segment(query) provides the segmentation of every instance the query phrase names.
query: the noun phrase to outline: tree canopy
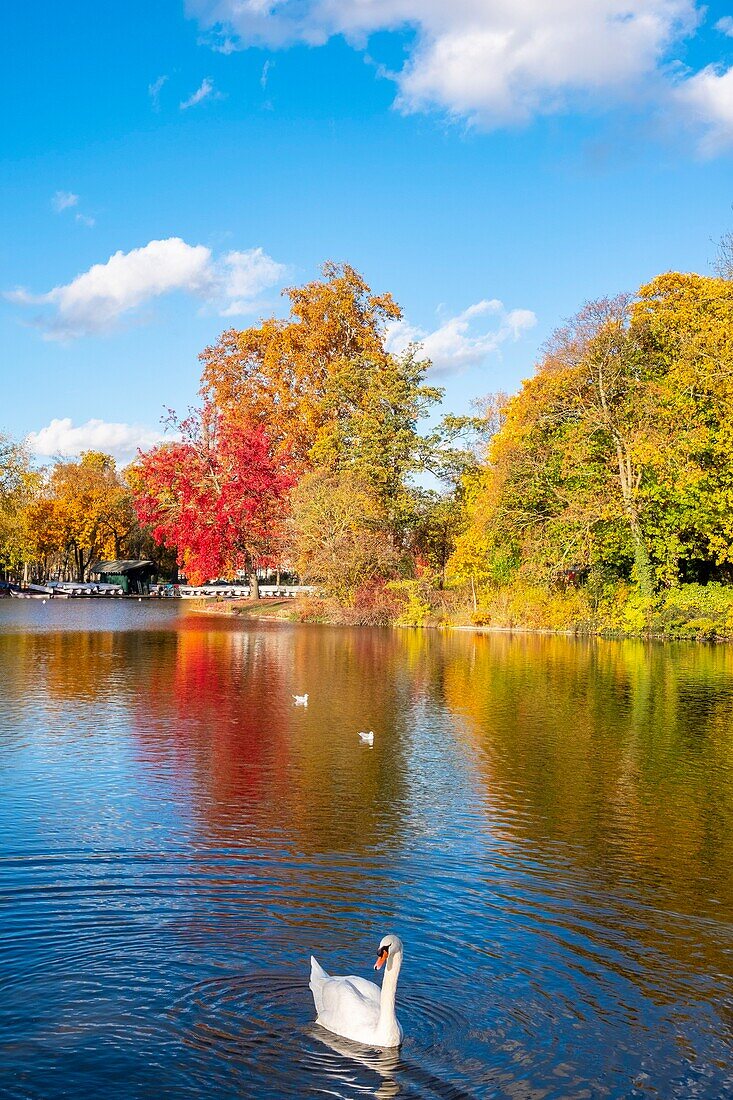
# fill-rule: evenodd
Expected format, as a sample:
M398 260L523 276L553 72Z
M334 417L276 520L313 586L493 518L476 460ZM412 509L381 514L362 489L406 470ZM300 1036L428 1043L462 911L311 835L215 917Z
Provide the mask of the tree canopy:
M733 560L733 523L730 518L733 486L733 285L725 279L670 273L642 287L636 298L622 297L590 303L549 341L535 374L507 404L478 485L471 494L469 527L456 552L453 568L464 575L479 545L488 578L506 577L507 567L547 581L569 569L602 569L634 579L645 592L683 580L722 575Z
M151 526L155 539L178 548L180 563L193 584L243 570L251 574L277 560L283 533L285 500L295 478L282 451L276 453L264 427L223 413L209 401L198 411L176 424L181 440L159 445L140 457L132 475L135 503L141 522Z

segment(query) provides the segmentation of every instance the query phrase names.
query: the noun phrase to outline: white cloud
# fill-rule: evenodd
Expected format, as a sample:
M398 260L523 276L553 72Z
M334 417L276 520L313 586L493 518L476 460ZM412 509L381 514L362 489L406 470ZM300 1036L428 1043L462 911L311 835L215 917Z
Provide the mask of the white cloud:
M51 201L54 210L59 213L67 209L78 205L79 199L79 195L66 191L58 190L53 196Z
M168 75L161 75L152 83L148 85L148 91L152 104L154 110L158 111L160 108L160 94L163 87L168 79Z
M236 52L241 49L241 43L235 38L230 37L222 32L221 28L214 26L210 32L200 37L197 44L208 47L215 52L228 56Z
M42 311L36 321L49 339L66 339L111 331L122 317L149 301L175 291L181 291L195 296L227 315L246 312L255 296L278 281L286 270L260 248L242 252L230 252L217 262L208 246L190 245L180 238L150 241L146 246L125 253L119 250L104 263L96 264L67 284L55 287L46 293L34 294L21 287L5 293L7 299L23 306L40 306Z
M715 25L715 29L728 36L733 37L733 17L729 16L725 16L718 20Z
M662 83L671 48L694 29L703 15L698 0L537 0L321 0L188 0L188 10L230 43L281 48L300 42L316 47L341 34L357 48L364 48L370 35L379 31L412 32L407 60L400 71L391 75L398 85L397 105L404 113L435 108L488 127L521 121L565 108L606 107L612 100L634 101L642 90Z
M65 191L57 191L53 196L51 202L53 209L58 213L62 213L67 210L78 207L80 196L74 193ZM94 218L77 211L75 217L76 222L90 228L94 227L96 223Z
M76 456L87 450L96 450L111 454L120 462L127 462L134 458L139 448L146 449L161 441L164 437L161 432L142 425L106 422L99 419L92 419L78 426L74 426L71 418L53 418L49 424L37 431L29 434L26 441L31 452L41 458L61 456L66 457Z
M261 247L245 251L231 251L223 259L221 264L224 296L231 300L220 312L222 316L231 316L249 312L253 300L266 289L278 283L284 276L287 270L286 266L278 263L266 254Z
M402 320L388 325L386 343L389 352L400 354L411 344L419 344L421 354L432 361L432 370L439 374L457 373L482 363L505 342L517 340L525 332L537 323L533 311L522 309L507 311L500 300L480 300L456 316L445 321L436 329L429 333ZM486 318L493 318L494 324L486 327Z
M185 110L198 104L211 97L218 98L219 94L214 92L214 85L210 78L206 77L202 82L198 89L186 100L181 102L179 106L181 110Z
M711 156L733 145L733 67L726 69L711 65L687 79L678 86L675 93L676 102L692 127L702 134L698 142L699 151L704 155Z

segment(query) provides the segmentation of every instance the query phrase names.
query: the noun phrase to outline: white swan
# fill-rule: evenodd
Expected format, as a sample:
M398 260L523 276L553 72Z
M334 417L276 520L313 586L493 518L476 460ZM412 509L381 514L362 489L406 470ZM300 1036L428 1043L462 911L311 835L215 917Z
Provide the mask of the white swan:
M329 976L312 955L310 982L317 1014L317 1023L330 1031L363 1045L388 1048L400 1046L404 1034L395 1014L396 985L403 957L403 943L395 934L384 936L380 944L374 969L378 970L386 963L382 987L357 976Z
M374 743L374 732L370 730L367 732L363 731L359 731L358 735L362 743L367 744L372 747Z
M295 705L306 706L307 708L309 698L308 693L302 695L294 694L293 697Z

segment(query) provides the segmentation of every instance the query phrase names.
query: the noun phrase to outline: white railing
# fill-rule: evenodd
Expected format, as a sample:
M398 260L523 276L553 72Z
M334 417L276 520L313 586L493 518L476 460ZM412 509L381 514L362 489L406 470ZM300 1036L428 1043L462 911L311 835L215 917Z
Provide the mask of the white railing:
M183 585L177 586L181 598L248 598L251 594L251 589L249 585L232 584L233 585L201 585L197 586ZM301 595L306 595L315 591L314 586L300 585L279 585L259 584L260 598L294 598Z

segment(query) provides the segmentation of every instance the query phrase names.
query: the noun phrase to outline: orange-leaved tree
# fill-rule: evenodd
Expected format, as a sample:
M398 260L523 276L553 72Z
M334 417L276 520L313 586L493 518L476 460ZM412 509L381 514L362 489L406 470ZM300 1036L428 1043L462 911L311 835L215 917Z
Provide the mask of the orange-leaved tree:
M390 294L374 295L362 277L351 266L328 263L323 267L324 279L284 291L290 301L290 315L287 319L271 318L245 331L229 330L223 334L217 344L203 351L202 394L224 410L237 410L267 425L269 434L275 444L283 444L294 458L307 465L313 448L332 423L344 416L353 396L343 388L343 375L350 375L354 362L363 364L365 370L388 366L389 357L384 345L386 324L399 319L402 313Z
M72 574L77 581L85 581L90 564L97 558L109 556L118 557L127 537L137 526L129 490L117 471L115 460L109 455L95 451L86 451L76 460L70 459L58 462L52 469L47 482L30 507L28 523L36 548L36 555L49 563L54 558L60 574Z

